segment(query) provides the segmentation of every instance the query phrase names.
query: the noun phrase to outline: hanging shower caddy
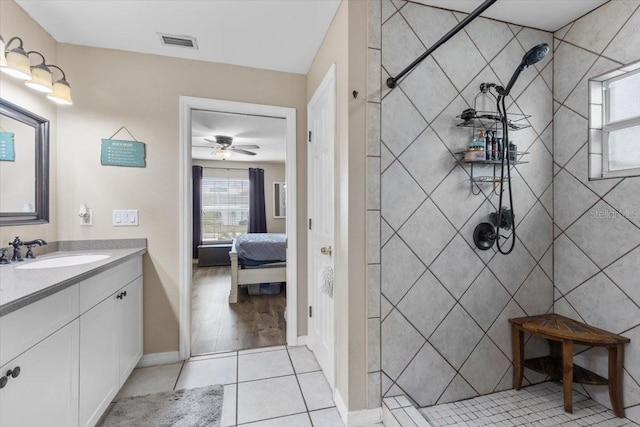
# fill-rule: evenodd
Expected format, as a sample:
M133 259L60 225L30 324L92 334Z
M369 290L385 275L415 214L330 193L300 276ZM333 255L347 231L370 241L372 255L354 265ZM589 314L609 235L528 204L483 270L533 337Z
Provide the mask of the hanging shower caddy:
M495 104L496 97L490 90L490 86L484 83L480 85L480 92L474 97L473 108L465 111L456 117L464 121L455 125L458 127L471 128L473 137L477 136L480 130L483 130L485 134L488 132L498 132L500 125L500 118L498 112L494 111L478 111L477 106L479 97L488 96L492 97L492 104ZM473 183L492 183L494 193L498 194L497 188L501 180L500 171L501 159L468 160L464 157L469 150L454 153L462 157L457 162L462 165L466 164L470 165L470 184L472 194L477 195L482 191ZM531 127L527 120L532 116L520 113L508 113L508 125L510 131L516 131ZM521 159L530 152L518 151L515 154L515 158L510 161L511 166L528 163L530 162ZM493 173L490 175L475 175L474 166L492 166ZM473 188L477 187L477 192Z

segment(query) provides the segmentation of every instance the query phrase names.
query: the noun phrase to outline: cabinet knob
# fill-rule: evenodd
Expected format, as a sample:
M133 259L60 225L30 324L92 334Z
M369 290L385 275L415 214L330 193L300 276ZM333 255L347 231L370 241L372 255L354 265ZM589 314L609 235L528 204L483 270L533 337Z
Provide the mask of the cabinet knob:
M123 297L126 297L127 295L127 291L124 291L123 293Z
M8 370L6 374L6 378L7 377L11 376L13 378L17 378L19 375L21 371L21 367L17 366L12 370Z
M122 293L118 293L120 294L117 294L116 298L118 299L122 299L123 298L123 294Z
M0 377L0 389L4 388L6 385L8 381L7 377L3 376L4 377Z

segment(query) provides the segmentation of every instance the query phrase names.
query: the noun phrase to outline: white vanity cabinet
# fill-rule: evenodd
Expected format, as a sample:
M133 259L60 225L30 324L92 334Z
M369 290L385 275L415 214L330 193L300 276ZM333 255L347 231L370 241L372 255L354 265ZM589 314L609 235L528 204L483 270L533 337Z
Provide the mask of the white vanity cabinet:
M142 356L142 256L135 256L111 268L0 317L0 427L45 426L77 427L95 425ZM19 367L19 374L14 378L8 371L14 374Z
M78 320L76 319L0 368L1 373L7 378L6 383L0 391L0 426L67 426L72 427L78 425L78 339L79 335ZM18 377L6 376L9 370L13 372L19 370Z
M96 281L89 286L80 288L80 302L81 310L86 309L80 316L80 355L79 418L80 426L92 426L96 424L118 391L142 356L142 267L139 260L132 260L109 271L109 275ZM92 307L95 302L104 296L105 286L113 291L105 298Z

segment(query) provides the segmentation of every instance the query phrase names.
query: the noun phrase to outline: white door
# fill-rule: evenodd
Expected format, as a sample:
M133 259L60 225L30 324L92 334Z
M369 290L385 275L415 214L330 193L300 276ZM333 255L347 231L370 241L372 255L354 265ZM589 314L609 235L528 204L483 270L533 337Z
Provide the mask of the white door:
M335 387L334 362L334 315L333 290L328 288L325 281L333 271L334 223L334 152L336 101L335 64L329 71L316 91L308 105L308 129L309 133L308 154L308 251L309 263L308 267L309 303L308 344L314 353L331 387Z

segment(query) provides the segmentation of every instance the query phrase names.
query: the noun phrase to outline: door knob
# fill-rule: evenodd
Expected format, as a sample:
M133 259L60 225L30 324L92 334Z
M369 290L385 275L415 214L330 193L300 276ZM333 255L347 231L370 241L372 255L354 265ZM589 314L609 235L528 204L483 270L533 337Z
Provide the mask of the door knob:
M332 252L332 247L330 246L326 247L322 247L321 250L320 248L321 254L331 256Z

